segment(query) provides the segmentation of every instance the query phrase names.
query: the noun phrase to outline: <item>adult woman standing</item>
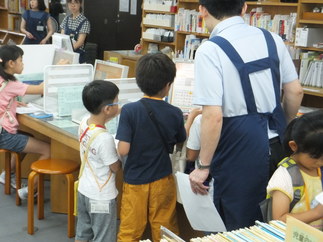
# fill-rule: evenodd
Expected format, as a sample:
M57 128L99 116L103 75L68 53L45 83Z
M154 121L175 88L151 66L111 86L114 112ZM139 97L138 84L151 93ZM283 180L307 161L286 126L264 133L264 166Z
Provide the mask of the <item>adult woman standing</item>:
M73 40L73 45L74 51L80 54L80 63L84 63L85 61L84 57L85 53L85 49L84 48L87 35L88 34L90 33L90 23L86 17L81 13L82 9L81 4L82 6L82 0L67 0L69 11L70 9L71 15L65 17L60 27L61 27L61 33L63 34L70 35L72 40Z
M46 11L46 6L43 0L30 0L30 10L26 10L23 15L20 29L22 33L26 34L26 38L24 44L46 44L51 36L54 32L49 15Z

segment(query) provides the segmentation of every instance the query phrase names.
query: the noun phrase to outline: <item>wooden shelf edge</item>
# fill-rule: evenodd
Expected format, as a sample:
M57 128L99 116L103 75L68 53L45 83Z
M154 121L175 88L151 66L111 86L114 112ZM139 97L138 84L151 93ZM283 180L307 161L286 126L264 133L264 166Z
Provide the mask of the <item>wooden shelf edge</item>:
M154 28L158 28L170 30L174 30L174 27L169 27L156 25L148 24L141 24L145 27Z
M9 14L19 15L23 14L19 12L9 11Z
M296 46L295 47L303 50L314 51L323 52L323 48L308 47Z
M298 3L286 3L276 2L264 1L266 2L262 1L261 2L255 1L246 1L247 5L252 6L273 6L290 7L297 7L298 5Z
M300 3L322 3L322 0L301 0Z
M301 19L300 18L299 23L306 24L318 24L323 25L323 20L313 20Z
M190 34L202 37L208 37L211 35L207 33L190 32L182 31L175 31L176 33L181 34L187 35Z
M177 14L177 13L165 11L150 10L143 10L145 9L141 10L145 13L149 13L164 14L169 14L173 15Z
M4 10L8 11L8 8L4 7L5 6L0 6L0 10Z
M305 94L314 96L323 97L323 88L314 87L310 86L303 86L304 95Z
M143 38L142 40L147 42L160 44L165 45L175 46L175 43L173 42L163 42L154 40L148 39Z

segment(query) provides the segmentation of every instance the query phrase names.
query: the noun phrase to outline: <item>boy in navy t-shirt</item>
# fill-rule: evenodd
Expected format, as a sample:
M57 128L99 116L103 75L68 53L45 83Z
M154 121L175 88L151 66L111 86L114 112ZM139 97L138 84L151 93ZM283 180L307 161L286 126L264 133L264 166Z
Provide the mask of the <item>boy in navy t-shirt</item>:
M186 133L184 127L183 115L180 109L169 104L162 99L168 94L171 85L174 80L176 69L175 65L169 57L163 54L148 54L140 58L137 65L136 72L136 78L138 86L145 94L142 100L124 105L122 109L116 138L120 141L118 147L119 154L123 157L127 156L124 168L124 179L120 218L121 222L118 237L118 241L136 241L140 240L148 220L151 228L153 241L160 241L160 226L162 225L177 234L179 233L176 214L176 188L172 172L172 167L169 155L175 144L180 144L184 142L186 138ZM155 117L156 125L152 120L143 102L146 104ZM157 129L156 124L158 125L160 132ZM164 137L165 143L160 134Z

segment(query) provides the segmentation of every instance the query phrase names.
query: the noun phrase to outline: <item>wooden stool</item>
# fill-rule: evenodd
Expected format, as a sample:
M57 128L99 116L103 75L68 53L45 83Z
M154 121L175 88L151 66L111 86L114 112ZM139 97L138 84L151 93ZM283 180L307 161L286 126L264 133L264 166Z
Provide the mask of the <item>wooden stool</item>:
M45 160L39 160L31 164L31 172L28 177L28 234L34 234L34 180L37 174L39 178L38 183L38 194L37 198L38 210L38 219L44 219L44 174L55 175L61 174L65 174L67 179L68 191L68 209L67 213L68 219L68 237L75 237L75 221L73 213L74 205L74 178L72 173L79 169L79 163L70 160L62 159L49 159Z
M4 153L5 157L5 175L6 173L5 180L5 188L4 192L8 195L11 194L11 156L14 155L16 159L16 204L17 206L21 205L21 199L19 198L18 191L21 187L21 166L19 153L4 149L0 149L0 153Z

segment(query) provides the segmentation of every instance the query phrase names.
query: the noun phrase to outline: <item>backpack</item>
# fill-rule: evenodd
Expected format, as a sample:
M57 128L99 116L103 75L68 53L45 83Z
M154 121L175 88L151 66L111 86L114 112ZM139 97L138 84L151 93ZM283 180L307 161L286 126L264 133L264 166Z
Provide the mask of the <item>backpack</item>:
M295 161L288 157L280 161L279 165L285 167L290 175L292 180L294 195L292 202L290 203L290 207L289 211L291 211L296 204L296 203L300 201L301 198L304 193L305 184L299 168ZM271 196L267 194L267 198L259 204L263 218L264 222L268 222L272 220L272 197L270 197Z

